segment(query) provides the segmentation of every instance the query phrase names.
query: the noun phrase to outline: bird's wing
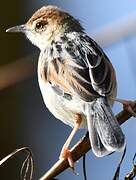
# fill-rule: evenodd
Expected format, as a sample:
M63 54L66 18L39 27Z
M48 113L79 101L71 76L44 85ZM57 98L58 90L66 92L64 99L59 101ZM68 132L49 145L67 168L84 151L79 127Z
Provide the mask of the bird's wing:
M72 40L63 44L63 49L60 55L60 57L56 58L53 59L48 65L48 79L52 84L56 91L60 92L60 91L68 94L73 95L79 96L82 100L87 101L91 101L96 98L100 96L107 96L111 94L112 94L116 84L116 80L114 70L111 64L106 56L100 47L90 38L87 35L83 34L78 37L76 37L76 40Z
M82 42L82 44L85 54L85 60L87 63L89 69L89 73L91 81L92 86L93 88L99 95L104 96L108 96L112 94L116 87L116 77L114 69L111 63L108 58L98 44L92 39L86 35L85 34L80 37Z

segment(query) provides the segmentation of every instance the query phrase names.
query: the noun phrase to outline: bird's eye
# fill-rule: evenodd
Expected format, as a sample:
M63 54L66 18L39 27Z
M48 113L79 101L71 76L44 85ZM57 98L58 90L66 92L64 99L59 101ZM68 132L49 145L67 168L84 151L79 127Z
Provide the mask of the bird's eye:
M47 25L47 22L45 21L39 21L41 22L37 22L35 28L37 32L40 32L45 30Z

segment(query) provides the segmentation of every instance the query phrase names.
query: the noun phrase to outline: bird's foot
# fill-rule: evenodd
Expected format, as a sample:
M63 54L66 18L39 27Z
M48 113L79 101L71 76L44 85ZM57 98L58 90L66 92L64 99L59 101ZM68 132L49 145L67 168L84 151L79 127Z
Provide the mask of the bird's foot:
M128 111L132 116L136 117L136 111L135 113L133 109L134 103L133 101L126 100L122 100L122 102L124 110Z
M127 100L117 99L117 101L121 103L122 105L123 103L123 109L129 112L132 116L136 117L136 113L133 109L135 103L133 101ZM115 101L116 101L116 100L115 99Z
M70 167L75 174L78 174L76 173L75 172L75 165L74 161L72 157L71 151L70 150L66 148L67 149L62 149L61 153L60 154L59 159L67 159Z

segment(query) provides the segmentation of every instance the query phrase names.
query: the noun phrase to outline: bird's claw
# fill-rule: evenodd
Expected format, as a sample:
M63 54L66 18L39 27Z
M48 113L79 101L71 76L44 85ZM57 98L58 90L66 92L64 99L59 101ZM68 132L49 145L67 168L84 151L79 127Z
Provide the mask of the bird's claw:
M123 104L123 109L131 114L132 116L136 117L136 113L133 109L133 108L135 104L135 102L129 100L125 100L116 98L114 99L115 98L110 98L113 100L122 104Z
M59 159L67 159L70 167L72 169L73 173L77 175L77 173L75 171L75 165L74 161L72 157L71 151L68 149L63 149L61 153L60 154Z
M128 111L132 116L136 117L136 113L133 109L134 103L133 101L123 100L123 102L122 102L124 110Z

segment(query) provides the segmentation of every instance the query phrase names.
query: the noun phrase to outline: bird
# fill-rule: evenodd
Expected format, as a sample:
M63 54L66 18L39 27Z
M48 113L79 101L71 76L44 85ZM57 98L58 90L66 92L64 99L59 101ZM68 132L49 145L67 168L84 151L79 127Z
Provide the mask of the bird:
M71 168L74 168L74 163L69 146L78 129L83 128L87 129L89 132L89 137L93 153L98 157L102 157L110 154L113 152L119 152L123 151L126 144L125 136L116 118L113 113L112 108L115 101L119 101L135 115L132 109L128 106L128 102L116 98L117 94L117 86L116 73L112 64L102 48L85 32L85 30L79 21L66 11L58 7L52 5L44 6L37 10L25 24L12 27L12 28L7 29L7 32L23 32L31 42L40 49L40 53L38 63L38 79L39 85L44 102L46 106L53 115L64 123L72 127L72 130L68 138L64 144L60 153L60 159L67 159Z

